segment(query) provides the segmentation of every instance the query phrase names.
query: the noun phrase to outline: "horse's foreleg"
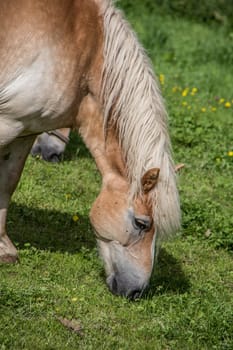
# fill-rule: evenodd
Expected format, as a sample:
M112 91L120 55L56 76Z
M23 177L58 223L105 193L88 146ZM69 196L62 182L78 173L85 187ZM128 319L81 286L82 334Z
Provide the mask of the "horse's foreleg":
M12 263L17 261L18 257L16 249L11 241L7 235L6 230L6 225L7 211L10 199L16 187L19 180L28 154L35 138L34 136L30 136L17 139L11 143L5 146L0 147L0 262Z

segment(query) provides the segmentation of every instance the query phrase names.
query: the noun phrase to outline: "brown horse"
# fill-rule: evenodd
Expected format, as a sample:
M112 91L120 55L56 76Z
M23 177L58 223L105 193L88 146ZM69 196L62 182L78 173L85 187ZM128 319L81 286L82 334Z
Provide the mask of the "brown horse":
M57 162L61 161L63 153L64 153L67 143L68 145L69 139L70 129L68 128L62 128L62 129L45 132L39 135L36 139L31 150L32 157L33 156L41 156L43 160L45 160L49 162Z
M62 128L77 128L94 159L102 176L102 188L91 210L90 217L105 266L108 286L113 293L133 298L138 297L148 284L154 261L154 256L160 240L180 228L180 208L166 119L166 113L157 83L150 63L135 35L120 11L108 0L12 0L0 2L0 204L0 261L5 262L13 262L17 260L17 251L7 235L5 228L8 204L18 182L27 156L37 135L42 132Z

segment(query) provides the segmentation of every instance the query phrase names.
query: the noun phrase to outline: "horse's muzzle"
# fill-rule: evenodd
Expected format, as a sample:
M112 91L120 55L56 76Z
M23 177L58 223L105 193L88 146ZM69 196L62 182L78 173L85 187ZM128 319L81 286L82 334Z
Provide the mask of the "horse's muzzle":
M116 274L107 278L107 284L110 290L113 294L125 297L131 300L134 300L142 297L143 292L147 285L140 285L136 282L137 283L133 283L128 281L124 281L124 279Z

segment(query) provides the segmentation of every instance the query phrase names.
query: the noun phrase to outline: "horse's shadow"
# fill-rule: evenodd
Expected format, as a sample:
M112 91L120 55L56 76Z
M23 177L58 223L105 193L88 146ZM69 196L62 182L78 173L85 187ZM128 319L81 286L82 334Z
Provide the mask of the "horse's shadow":
M17 204L12 202L9 209L7 226L9 235L13 242L15 242L19 248L23 248L28 242L32 246L38 249L43 250L66 252L73 254L79 251L84 247L92 249L96 246L95 239L88 216L83 216L79 215L78 221L74 221L71 215L53 210L35 208Z
M163 248L160 248L159 256L152 275L151 279L150 286L143 296L146 298L150 298L154 295L171 294L182 294L186 292L190 289L190 283L182 268L181 262Z

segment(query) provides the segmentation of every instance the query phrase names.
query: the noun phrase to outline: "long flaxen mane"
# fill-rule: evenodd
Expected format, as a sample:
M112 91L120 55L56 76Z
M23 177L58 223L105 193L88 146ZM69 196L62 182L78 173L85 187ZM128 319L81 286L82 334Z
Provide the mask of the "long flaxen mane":
M104 60L102 90L102 99L106 126L110 119L116 122L119 132L120 143L125 157L129 180L131 184L131 198L141 193L141 179L146 170L153 168L160 168L160 174L159 181L151 196L155 224L160 238L164 237L178 230L180 226L180 211L179 198L177 190L175 170L171 155L171 147L167 127L167 115L151 64L148 58L128 23L124 18L120 10L116 9L109 0L103 0L102 9L104 32Z

